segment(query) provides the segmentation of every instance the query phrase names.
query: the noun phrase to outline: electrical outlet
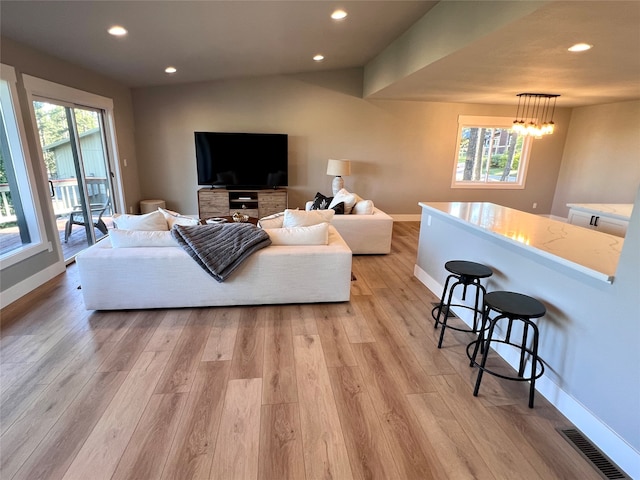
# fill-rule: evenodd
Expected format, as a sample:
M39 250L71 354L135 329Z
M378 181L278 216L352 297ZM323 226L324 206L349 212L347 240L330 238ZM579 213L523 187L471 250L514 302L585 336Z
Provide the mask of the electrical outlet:
M533 209L536 209L537 208L537 204L535 201L532 206Z
M133 214L133 207L131 206L129 206L129 213L132 214Z
M124 159L123 160L124 167L127 167L128 165L127 159L126 158Z

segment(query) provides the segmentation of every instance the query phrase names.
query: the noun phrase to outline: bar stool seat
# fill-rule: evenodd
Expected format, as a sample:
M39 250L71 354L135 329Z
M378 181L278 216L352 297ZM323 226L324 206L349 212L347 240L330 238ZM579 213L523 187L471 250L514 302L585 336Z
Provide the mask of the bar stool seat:
M475 366L479 368L478 374L474 391L474 396L478 395L482 377L484 372L504 379L518 381L530 381L529 407L533 409L535 388L535 380L544 374L544 363L538 355L539 331L537 325L531 320L543 316L546 312L546 308L539 300L523 294L506 291L495 291L484 295L484 311L482 324L478 338L467 346L467 354L470 359L470 366ZM520 359L517 377L500 374L486 367L489 350L492 343L501 343L517 348L520 352ZM522 322L523 326L521 342L511 341L511 332L514 321ZM496 325L503 320L508 320L506 334L504 340L493 337ZM525 376L526 358L527 353L531 358L531 368L529 376ZM531 347L527 346L528 336L530 328L533 334ZM484 352L480 364L476 360L479 349ZM491 319L490 315L493 310L498 315ZM484 331L488 331L486 341L483 337ZM468 353L473 345L473 355Z
M435 321L434 328L441 324L442 328L437 348L441 348L444 337L445 331L448 328L458 331L474 333L478 332L478 318L482 316L482 307L486 291L480 280L491 276L493 272L490 268L482 264L470 261L460 260L453 260L445 263L445 268L450 274L446 279L440 303L433 308L431 314ZM472 311L474 316L472 329L466 328L448 326L447 321L451 307L456 307L468 309ZM463 286L462 296L462 300L466 299L467 288L471 286L475 287L475 302L473 307L461 304L451 304L455 289L460 286ZM449 287L449 282L455 278L455 282ZM482 292L482 299L479 297ZM441 318L444 311L444 316L441 320Z

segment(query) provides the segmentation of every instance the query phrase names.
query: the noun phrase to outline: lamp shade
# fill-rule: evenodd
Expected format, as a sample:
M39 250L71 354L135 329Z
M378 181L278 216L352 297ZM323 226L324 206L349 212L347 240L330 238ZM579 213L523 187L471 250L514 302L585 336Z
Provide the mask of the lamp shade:
M350 169L351 165L349 160L343 160L329 159L327 167L327 175L340 176L350 176Z

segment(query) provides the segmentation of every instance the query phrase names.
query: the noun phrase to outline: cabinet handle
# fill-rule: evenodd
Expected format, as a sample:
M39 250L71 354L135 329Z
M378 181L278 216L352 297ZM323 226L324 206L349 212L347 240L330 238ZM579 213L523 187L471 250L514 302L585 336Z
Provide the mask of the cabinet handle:
M591 216L589 225L592 226L593 226L594 218L594 216Z
M598 225L599 216L595 216L594 219L594 221L593 226L597 227Z

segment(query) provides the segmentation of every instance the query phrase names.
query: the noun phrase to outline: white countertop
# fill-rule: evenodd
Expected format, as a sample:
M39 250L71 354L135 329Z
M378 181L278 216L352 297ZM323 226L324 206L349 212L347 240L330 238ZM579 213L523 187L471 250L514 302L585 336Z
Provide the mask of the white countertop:
M475 229L532 251L601 280L612 282L615 274L624 239L611 235L494 204L481 202L419 202L420 206L436 213L444 214Z
M601 215L619 219L629 221L633 208L633 204L601 204L591 203L587 204L579 203L571 203L566 205L568 207L577 210L583 211L594 214L599 214Z

